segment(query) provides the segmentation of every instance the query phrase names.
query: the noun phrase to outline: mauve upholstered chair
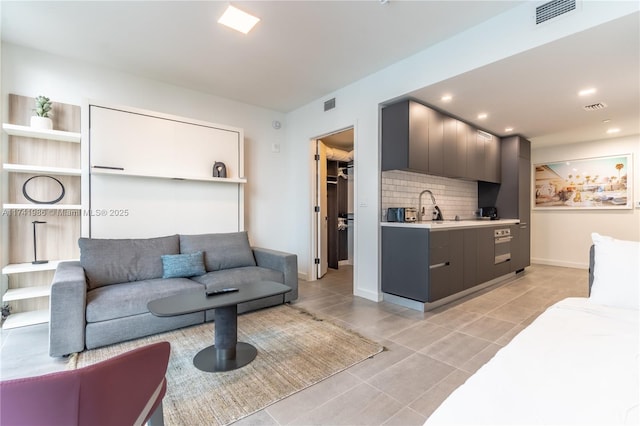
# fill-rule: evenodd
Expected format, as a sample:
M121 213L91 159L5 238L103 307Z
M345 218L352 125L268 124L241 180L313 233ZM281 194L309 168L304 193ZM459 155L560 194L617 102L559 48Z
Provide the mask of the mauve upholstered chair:
M61 425L68 426L77 425L106 426L141 425L149 421L150 424L163 424L162 401L166 391L166 381L165 377L170 353L170 343L160 342L139 348L87 367L39 376L8 380L0 382L0 424L4 426L25 425Z

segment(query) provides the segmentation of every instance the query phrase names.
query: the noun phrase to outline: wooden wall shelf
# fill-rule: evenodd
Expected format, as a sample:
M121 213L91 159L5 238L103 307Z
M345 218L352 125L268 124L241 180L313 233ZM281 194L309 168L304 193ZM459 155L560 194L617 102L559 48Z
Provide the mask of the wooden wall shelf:
M15 164L3 163L3 169L9 172L32 173L44 173L56 175L60 175L81 176L81 169L77 168L67 168L55 167L39 166L31 165Z
M80 143L81 139L81 133L54 130L36 129L31 127L12 124L7 123L3 123L3 129L8 135L42 139L62 141L65 142Z

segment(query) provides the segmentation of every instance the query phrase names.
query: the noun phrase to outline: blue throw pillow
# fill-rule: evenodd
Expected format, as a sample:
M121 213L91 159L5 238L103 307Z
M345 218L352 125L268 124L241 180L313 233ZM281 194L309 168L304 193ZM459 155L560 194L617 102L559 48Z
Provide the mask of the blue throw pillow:
M161 255L163 266L163 278L168 278L189 277L203 275L206 273L203 257L203 252L199 251L194 253L173 255Z

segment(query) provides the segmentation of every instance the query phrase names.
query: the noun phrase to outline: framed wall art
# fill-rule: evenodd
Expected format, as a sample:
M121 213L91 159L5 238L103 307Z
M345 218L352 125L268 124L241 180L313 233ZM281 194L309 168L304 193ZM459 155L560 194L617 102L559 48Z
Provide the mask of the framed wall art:
M632 179L632 158L631 154L580 159L534 165L534 175L533 208L541 210L550 209L631 209L633 192L631 187Z

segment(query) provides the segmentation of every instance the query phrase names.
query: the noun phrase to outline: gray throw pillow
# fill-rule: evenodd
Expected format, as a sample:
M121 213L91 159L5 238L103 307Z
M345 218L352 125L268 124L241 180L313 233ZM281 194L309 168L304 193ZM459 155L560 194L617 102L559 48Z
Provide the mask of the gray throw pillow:
M146 239L102 239L80 238L79 241L81 266L85 269L89 290L111 284L159 278L163 277L163 268L161 256L167 254L180 254L179 235L172 236Z
M203 253L199 251L195 253L171 255L161 255L163 266L163 278L179 278L184 277L186 278L195 276L204 275L206 272L203 260Z
M190 253L201 251L204 253L204 260L206 271L208 272L239 267L252 266L256 265L252 250L249 243L247 232L236 232L232 233L205 234L195 235L180 235L180 253Z

